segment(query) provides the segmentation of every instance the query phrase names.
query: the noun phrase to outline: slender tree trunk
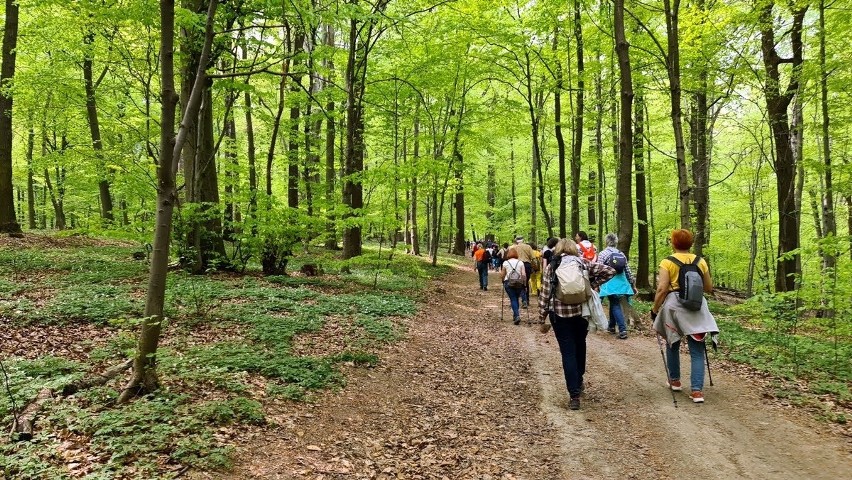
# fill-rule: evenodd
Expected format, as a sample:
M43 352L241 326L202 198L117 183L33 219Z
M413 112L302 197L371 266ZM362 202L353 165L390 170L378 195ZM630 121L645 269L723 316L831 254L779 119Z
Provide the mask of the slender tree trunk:
M133 365L133 373L130 381L120 395L119 402L154 391L160 386L156 369L156 355L162 327L170 242L174 205L178 201L175 179L182 148L188 133L188 124L198 114L205 82L205 72L203 68L198 69L195 86L186 109L182 113L182 120L176 136L175 131L175 114L179 98L174 85L174 0L160 0L160 51L161 73L160 157L158 165L157 212L146 303L137 351ZM199 65L206 65L209 59L213 36L213 23L218 2L209 2L205 29L204 46L200 55Z
M620 117L619 157L619 176L617 180L617 187L618 197L617 204L619 249L629 255L633 234L634 221L632 199L632 180L631 169L633 161L632 154L632 110L633 92L631 70L629 55L629 45L626 39L624 25L624 0L615 0L614 17L614 26L616 46L620 76L620 96L621 100Z
M463 156L460 150L459 141L464 105L464 101L462 101L462 107L458 114L458 124L453 142L453 156L455 163L454 167L456 183L455 204L455 233L452 253L456 255L464 256L465 252L465 206L464 183Z
M299 141L300 103L294 100L290 100L290 114L288 154L288 207L293 208L299 208ZM300 70L300 54L304 51L305 35L298 26L294 38L292 52L293 57L291 73L290 97L297 97L301 91L301 83L303 75Z
M365 47L359 44L359 29L364 27L355 19L351 19L350 24L349 49L346 73L347 100L346 111L346 150L344 166L345 172L343 202L348 210L344 216L348 223L343 235L343 258L348 259L361 255L362 245L360 214L354 213L363 207L363 191L362 184L353 177L363 171L363 96L364 88L361 70L366 70L366 53L361 51Z
M638 250L637 254L638 266L636 276L636 288L650 290L649 239L645 172L644 165L644 101L643 90L640 85L635 96L635 128L633 140L633 153L636 183L636 209L638 224Z
M829 73L826 66L826 49L825 0L819 0L819 54L820 76L820 87L822 127L823 178L822 211L822 218L823 232L825 236L832 237L837 235L834 199L833 176L833 171L830 143L830 122L828 92L828 77ZM827 270L836 268L836 256L833 247L823 250L823 268Z
M581 0L574 0L573 4L574 10L574 31L577 65L577 79L576 102L574 117L574 128L572 144L571 175L571 228L574 233L580 230L579 196L582 161L584 118L585 73L584 62L584 45L582 32L581 11Z
M250 218L256 218L258 185L255 136L253 118L253 107L251 93L247 87L244 94L245 122L245 132L247 144L248 177L249 187L249 209L248 213ZM247 48L243 45L243 60L249 59ZM250 79L246 78L245 83L248 88Z
M690 190L682 122L680 57L679 44L679 12L680 0L663 0L666 20L667 34L667 47L666 66L668 74L672 122L674 134L676 160L678 176L678 187L680 211L680 227L686 229L691 229L690 202Z
M513 225L514 230L512 234L517 234L518 222L517 212L516 189L515 162L514 158L515 156L513 141L510 153L510 163L511 185L511 197Z
M778 246L778 260L775 276L775 287L777 292L791 291L796 288L796 276L800 271L800 255L787 253L799 248L799 227L800 215L796 207L796 160L791 144L792 134L787 110L793 97L799 90L799 81L803 59L802 27L808 6L793 11L793 23L790 32L792 57L788 59L781 58L776 49L773 10L774 6L773 2L768 2L761 8L761 44L766 75L764 90L771 130L774 142L777 201L779 215ZM792 63L792 70L786 90L782 92L780 86L780 73L779 66L783 63Z
M13 129L12 118L13 102L12 91L9 87L14 82L18 31L19 8L17 0L6 0L6 4L2 53L2 66L0 66L0 83L4 88L0 89L0 233L10 233L17 234L21 232L21 228L16 219L14 203L14 189L12 181L12 157Z
M589 174L590 186L594 190L590 193L589 208L589 227L597 226L598 239L603 238L603 218L604 214L603 195L603 185L604 179L603 158L602 127L604 111L604 100L602 94L602 74L597 71L595 84L596 98L597 96L596 105L595 138L596 173L594 168L590 168ZM600 56L600 52L595 52L598 59Z
M411 250L412 254L418 256L420 255L418 219L418 166L420 154L420 132L419 103L415 109L413 130L414 142L413 148L412 169L413 174L411 180Z
M559 185L559 231L560 238L566 238L566 223L568 218L567 207L566 151L565 141L562 132L561 93L564 86L563 81L562 64L559 59L558 50L558 42L559 32L557 26L554 31L553 49L556 60L555 70L556 80L554 95L554 127L558 153Z
M338 246L338 241L335 221L334 208L337 202L336 191L335 140L336 136L335 113L336 106L333 97L329 96L326 107L325 165L326 197L326 236L325 245L326 249L336 250ZM335 43L335 28L329 24L325 29L324 43L327 48L333 48ZM324 60L324 65L329 76L333 76L334 64L331 56Z
M35 131L33 126L31 125L28 132L27 149L27 202L28 206L27 210L28 228L32 230L36 229L35 191L34 186L34 174L33 157L35 137Z
M224 239L232 240L234 237L235 227L239 216L238 203L236 198L237 186L239 183L239 168L236 150L237 139L236 122L232 108L236 101L236 92L229 89L226 101L228 105L226 109L226 117L223 123L224 134L227 139L227 144L224 156L226 183L224 187L225 198L224 225L222 230Z
M114 222L113 204L108 177L108 172L103 155L103 145L100 130L96 98L96 88L93 76L93 56L91 52L87 52L84 56L83 63L83 69L86 99L87 116L93 148L98 165L99 182L98 181L102 219L108 222ZM94 33L89 30L83 39L87 49L93 49Z

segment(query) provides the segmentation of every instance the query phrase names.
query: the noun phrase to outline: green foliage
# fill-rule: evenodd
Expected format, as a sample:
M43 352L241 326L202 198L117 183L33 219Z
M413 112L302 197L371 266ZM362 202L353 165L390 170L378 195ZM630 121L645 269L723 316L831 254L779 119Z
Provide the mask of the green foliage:
M222 445L214 438L207 424L217 409L211 404L194 404L185 396L159 392L157 396L144 398L115 408L98 411L82 408L77 405L63 404L54 409L50 417L51 421L72 432L90 437L90 447L97 453L104 453L109 458L101 467L102 471L118 471L129 466L146 475L157 475L159 458L203 469L221 468L229 465L230 448ZM232 410L233 419L246 418L255 421L258 415L257 409L249 402L243 401L225 402ZM109 396L118 395L113 391L102 392Z
M227 425L235 423L256 424L263 424L265 421L262 406L259 402L243 397L238 397L233 399L225 401L211 401L202 404L195 409L200 419L218 425Z
M368 315L358 315L356 323L359 327L363 328L371 338L386 343L398 340L401 336L402 332L398 326L393 322L389 320L376 318Z
M378 357L374 354L354 351L347 351L335 356L334 360L341 363L350 362L356 365L362 365L372 367L377 365L379 361Z
M50 356L45 356L33 360L23 359L15 359L3 362L9 376L9 388L15 401L15 405L19 410L35 398L42 389L56 389L82 377L86 367L78 363L60 357ZM11 420L11 400L5 391L0 397L0 421L8 424Z
M378 317L389 316L408 316L413 315L416 311L416 307L413 301L406 297L395 295L381 295L369 294L351 295L347 294L334 297L329 301L336 303L340 311L353 311L360 314Z
M43 313L43 318L47 320L74 320L87 321L99 324L105 324L112 320L138 316L142 314L142 301L131 298L129 288L125 286L101 285L75 285L67 288L59 293L51 302Z
M208 363L214 366L222 367L231 372L248 372L255 373L309 390L322 388L334 385L338 385L342 382L342 378L329 359L313 357L294 357L279 349L260 349L251 345L232 343L220 343L211 346L194 349L188 353L194 361Z

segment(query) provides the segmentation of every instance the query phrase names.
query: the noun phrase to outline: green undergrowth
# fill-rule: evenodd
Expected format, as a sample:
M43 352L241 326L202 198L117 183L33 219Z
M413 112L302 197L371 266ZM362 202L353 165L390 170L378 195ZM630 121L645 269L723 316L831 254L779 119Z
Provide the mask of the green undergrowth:
M447 271L447 267L432 267L421 259L366 247L362 258L343 261L322 250L291 259L292 272L309 262L318 265L323 274L312 278L300 275L263 277L252 264L245 274L214 272L202 276L170 271L166 290L164 331L157 357L161 391L121 406L115 403L122 380L47 403L34 442L0 443L0 474L23 479L81 477L69 464L94 462L84 478L172 478L185 468L222 469L231 465L232 445L240 435L226 432L266 422L263 402L270 398L310 402L323 390L340 388L346 381L346 368L370 367L380 363L384 346L405 337L404 318L416 314L419 292L431 278ZM42 388L58 389L91 371L115 364L134 355L147 280L147 262L132 259L137 247L112 247L0 250L0 319L21 331L43 324L61 325L68 337L55 340L86 346L87 358L75 361L48 355L34 360L4 359L17 409L34 399ZM80 446L80 462L56 455L65 440ZM0 394L0 422L12 425L11 400ZM77 338L74 325L92 324L99 338Z
M848 421L843 410L832 407L836 405L852 405L852 347L852 325L849 321L850 312L847 307L837 311L833 318L822 318L803 304L798 308L782 295L759 295L737 305L711 305L711 310L715 313L723 338L721 353L727 359L745 364L767 375L774 396L794 404L806 406L818 412L818 416L828 421L843 423Z

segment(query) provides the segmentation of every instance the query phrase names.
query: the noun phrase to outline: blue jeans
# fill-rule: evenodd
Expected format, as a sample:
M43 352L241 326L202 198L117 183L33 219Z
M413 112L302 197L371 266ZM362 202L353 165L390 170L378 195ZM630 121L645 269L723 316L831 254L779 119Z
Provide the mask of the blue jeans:
M557 316L554 312L550 312L550 320L560 349L564 374L568 391L571 398L578 398L581 392L586 363L586 339L589 322L580 316L567 318Z
M607 297L609 304L609 321L608 328L613 329L617 324L619 332L626 332L627 329L620 302L622 295L609 295Z
M479 278L480 288L485 288L488 284L488 262L477 262L477 270L479 274Z
M703 391L705 360L705 352L706 346L704 341L696 341L691 336L687 335L691 365L691 375L690 382L692 391ZM669 371L669 374L673 380L680 380L680 362L679 353L680 341L666 347L666 354Z
M511 307L513 314L513 320L520 318L519 308L520 309L519 301L523 291L523 289L519 288L510 288L508 285L508 281L504 281L503 283L506 293L509 298Z

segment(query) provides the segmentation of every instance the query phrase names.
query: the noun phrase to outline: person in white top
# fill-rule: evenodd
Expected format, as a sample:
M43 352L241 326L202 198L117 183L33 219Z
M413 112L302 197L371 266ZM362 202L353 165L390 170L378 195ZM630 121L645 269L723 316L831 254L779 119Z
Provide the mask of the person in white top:
M520 322L519 304L521 296L526 287L526 270L523 263L518 258L518 252L514 249L508 249L506 252L506 260L504 261L500 270L504 288L510 300L510 304L513 312L513 323L518 326Z

